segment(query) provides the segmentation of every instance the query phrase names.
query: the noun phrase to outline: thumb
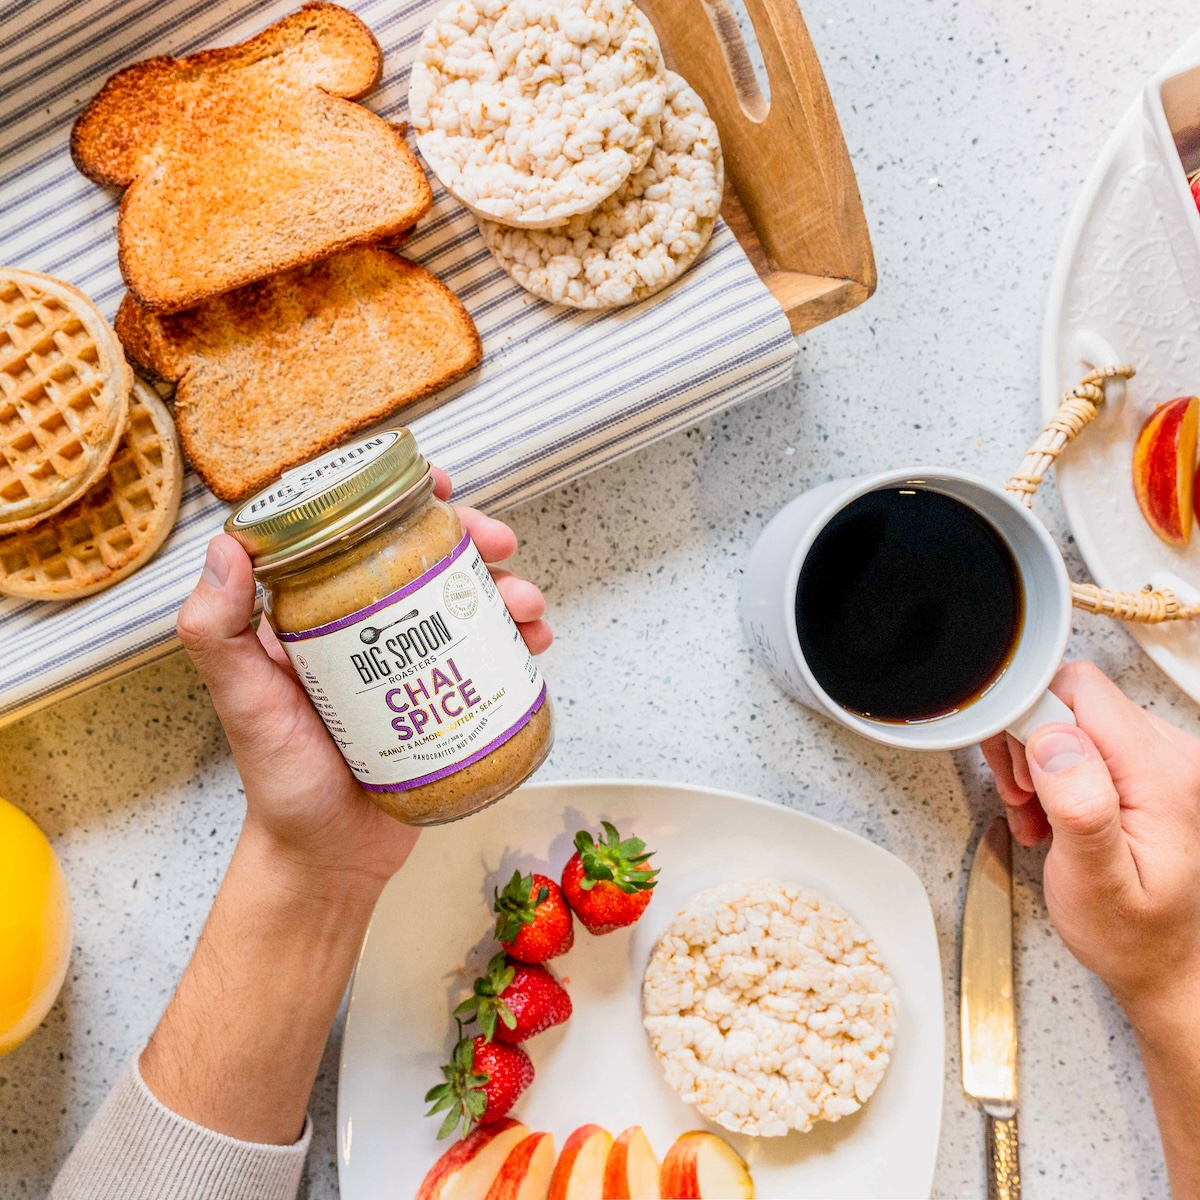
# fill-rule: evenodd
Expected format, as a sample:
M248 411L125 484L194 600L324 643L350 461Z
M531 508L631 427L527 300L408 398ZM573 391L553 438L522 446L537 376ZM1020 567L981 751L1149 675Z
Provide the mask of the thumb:
M1122 876L1134 865L1121 822L1120 798L1108 768L1090 736L1080 728L1067 724L1049 724L1036 729L1026 744L1026 757L1034 787L1053 831L1053 849L1093 875Z
M222 533L209 542L205 564L197 584L181 608L177 621L177 634L207 686L220 719L231 735L244 727L252 719L273 679L275 666L252 627L255 595L255 584L248 555L233 538Z

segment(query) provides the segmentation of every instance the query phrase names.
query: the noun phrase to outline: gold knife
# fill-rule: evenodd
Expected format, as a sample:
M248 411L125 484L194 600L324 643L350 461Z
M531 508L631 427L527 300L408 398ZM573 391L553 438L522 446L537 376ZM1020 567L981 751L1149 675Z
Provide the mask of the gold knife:
M979 1103L986 1117L989 1166L988 1200L1021 1200L1018 1144L1016 1059L1017 1049L1013 964L1012 855L1009 830L1005 818L998 818L988 829L977 847L968 883L962 930L961 991L960 1025L964 1091Z

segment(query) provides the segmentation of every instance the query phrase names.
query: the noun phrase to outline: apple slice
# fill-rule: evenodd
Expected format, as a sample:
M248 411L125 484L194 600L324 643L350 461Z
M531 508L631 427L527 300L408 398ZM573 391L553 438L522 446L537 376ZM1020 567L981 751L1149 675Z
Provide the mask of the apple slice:
M416 1200L483 1200L511 1151L529 1135L527 1127L512 1118L503 1118L496 1122L480 1127L447 1149L429 1170L416 1194Z
M554 1141L551 1133L535 1132L529 1134L510 1151L486 1195L485 1200L546 1200L551 1177L555 1164Z
M1200 400L1196 397L1179 397L1159 405L1145 422L1135 442L1132 471L1135 496L1144 517L1156 535L1170 545L1183 546L1189 543L1193 522L1198 422L1200 418Z
M659 1200L660 1165L642 1128L635 1125L622 1132L614 1141L605 1163L602 1200Z
M550 1182L548 1200L602 1200L605 1167L609 1153L613 1145L613 1138L604 1128L594 1124L587 1124L576 1129L565 1141Z
M720 1137L706 1131L691 1131L680 1136L670 1148L663 1160L660 1179L661 1193L664 1200L753 1200L754 1188L748 1167L734 1149Z

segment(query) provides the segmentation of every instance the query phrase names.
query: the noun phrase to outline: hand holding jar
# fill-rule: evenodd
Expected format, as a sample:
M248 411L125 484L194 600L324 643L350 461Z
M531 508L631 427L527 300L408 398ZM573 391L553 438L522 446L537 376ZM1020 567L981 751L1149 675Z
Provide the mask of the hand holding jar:
M249 554L234 538L223 534L212 541L202 577L179 614L179 635L210 691L217 712L226 731L247 794L248 821L299 861L336 870L364 871L384 881L400 866L414 841L415 831L388 817L378 800L406 794L369 792L359 784L311 701L267 619L253 629L254 579ZM450 480L436 469L423 477L421 508L434 511L444 528L444 540L458 545L464 529L489 565L507 559L516 549L516 537L506 525L469 508L449 508ZM521 636L521 650L538 653L550 646L551 632L543 618L545 603L537 587L503 570L492 570L491 577ZM374 629L387 619L367 618ZM371 561L384 557L386 551L376 551ZM411 606L394 611L400 618Z

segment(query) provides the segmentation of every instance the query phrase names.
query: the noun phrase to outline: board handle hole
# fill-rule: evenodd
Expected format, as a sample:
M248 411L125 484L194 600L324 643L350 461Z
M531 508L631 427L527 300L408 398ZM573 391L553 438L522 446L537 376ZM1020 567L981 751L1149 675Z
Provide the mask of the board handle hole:
M755 30L744 0L703 0L704 8L717 35L740 106L747 117L758 124L767 118L770 108L770 83Z

